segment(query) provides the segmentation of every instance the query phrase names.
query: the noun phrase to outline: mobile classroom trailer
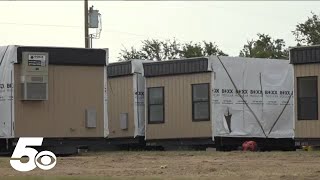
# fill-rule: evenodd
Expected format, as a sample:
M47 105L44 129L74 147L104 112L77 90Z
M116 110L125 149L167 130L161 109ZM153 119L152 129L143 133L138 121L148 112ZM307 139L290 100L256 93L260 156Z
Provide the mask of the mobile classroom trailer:
M126 146L129 145L144 145L145 126L144 99L145 81L142 75L143 71L143 67L142 66L143 62L148 62L145 60L131 60L127 61L112 63L108 64L107 69L107 75L108 81L107 85L108 103L108 128L109 130L108 139L111 139L115 143Z
M57 146L62 145L63 148L93 144L107 136L107 117L105 117L106 105L106 99L105 88L106 76L105 69L107 58L105 49L94 49L49 47L19 46L5 46L0 48L0 139L2 148L6 147L7 149L20 137L44 137L43 146ZM7 143L7 147L2 145Z
M294 148L293 93L293 72L288 60L260 59L254 58L209 56L211 57L204 57L148 63L143 64L146 81L146 129L145 138L148 145L173 146L190 146L207 147L213 144L219 149L232 149L242 145L245 140L255 140L261 148Z
M319 109L319 104L318 106L319 98L319 89L320 61L320 45L315 46L308 46L294 47L290 49L290 63L293 64L294 70L295 94L296 94L295 103L295 138L297 146L309 145L311 146L315 145L320 146L320 132Z

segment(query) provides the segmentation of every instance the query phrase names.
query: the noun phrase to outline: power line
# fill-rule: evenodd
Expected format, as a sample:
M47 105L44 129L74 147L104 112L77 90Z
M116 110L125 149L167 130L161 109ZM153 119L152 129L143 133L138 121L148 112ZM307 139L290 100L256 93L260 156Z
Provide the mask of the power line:
M44 24L26 23L14 23L4 22L0 22L0 24L14 25L31 26L51 27L55 27L70 28L80 28L83 26L69 25L62 25ZM150 38L151 37L155 37L159 39L170 39L170 38L158 36L159 35L153 36L155 35L150 35L134 33L130 32L115 30L110 29L106 29L101 31L107 32L111 32L125 34L135 36Z
M41 26L56 27L63 27L78 28L82 26L78 26L62 25L58 25L42 24L34 24L18 23L14 23L4 22L0 22L0 24L15 25L31 26Z

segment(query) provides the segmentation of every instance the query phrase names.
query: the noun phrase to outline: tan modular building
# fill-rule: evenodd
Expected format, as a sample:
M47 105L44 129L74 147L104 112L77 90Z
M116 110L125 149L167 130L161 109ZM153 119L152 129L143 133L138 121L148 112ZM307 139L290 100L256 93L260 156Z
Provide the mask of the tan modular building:
M107 75L108 81L107 85L108 103L108 127L109 131L108 138L113 139L125 139L129 140L138 139L143 140L144 134L145 125L144 108L144 90L145 88L144 83L144 79L142 76L142 70L143 72L142 64L145 60L130 60L130 61L111 63L107 66Z
M207 58L196 58L193 59L147 63L143 64L144 68L144 75L146 78L146 127L145 139L148 141L169 140L190 141L194 139L203 139L211 142L212 134L210 111L210 99L211 95L210 90L212 73L208 69L208 62Z
M295 137L297 145L320 145L320 135L319 106L319 86L320 64L320 47L318 44L317 46L297 47L290 49L290 62L294 67L295 97Z
M292 96L293 86L293 70L288 61L284 60L232 57L211 56L149 63L143 63L146 90L145 107L146 127L145 138L147 143L151 145L168 146L174 145L209 146L214 143L222 146L231 145L237 147L248 139L263 143L267 140L271 144L285 144L288 148L293 147L294 126L293 121L293 100Z
M9 46L0 47L0 114L0 138L36 137L53 138L103 138L107 134L105 114L104 112L106 108L105 99L106 95L104 90L106 78L105 68L106 64L106 50L100 49L67 48L53 47L10 46Z

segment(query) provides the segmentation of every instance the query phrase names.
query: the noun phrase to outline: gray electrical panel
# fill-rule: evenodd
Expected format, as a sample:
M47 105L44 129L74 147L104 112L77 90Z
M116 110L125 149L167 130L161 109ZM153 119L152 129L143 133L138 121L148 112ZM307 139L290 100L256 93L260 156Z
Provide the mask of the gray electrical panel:
M86 109L85 117L86 121L86 128L96 128L97 114L96 110L92 108L88 108L90 109Z
M127 130L128 128L128 113L120 113L120 129L123 130Z
M88 18L89 28L99 28L99 18L100 14L98 10L93 10L91 7L88 15L90 17Z
M48 100L48 68L49 56L47 52L23 52L22 55L22 68L21 70L22 100Z

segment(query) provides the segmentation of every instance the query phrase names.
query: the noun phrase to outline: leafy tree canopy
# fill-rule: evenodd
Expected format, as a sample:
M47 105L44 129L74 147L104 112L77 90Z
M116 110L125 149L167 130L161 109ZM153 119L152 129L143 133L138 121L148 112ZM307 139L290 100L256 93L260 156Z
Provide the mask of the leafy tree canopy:
M296 27L297 28L293 31L292 32L294 36L295 34L295 39L298 43L298 45L311 45L320 44L320 17L312 12L312 16L308 18L305 22L297 24Z
M160 40L153 39L151 40L146 40L142 41L142 47L138 50L132 46L130 49L123 49L121 50L119 59L120 61L134 59L142 59L158 61L173 59L186 58L206 56L215 55L223 55L227 56L215 43L203 41L202 43L195 43L191 42L182 44L175 39L162 41Z
M260 58L281 59L288 59L288 51L285 47L285 43L283 39L272 39L269 35L263 34L257 34L258 38L255 40L250 40L246 42L248 43L244 45L242 50L240 52L239 56L244 57Z

